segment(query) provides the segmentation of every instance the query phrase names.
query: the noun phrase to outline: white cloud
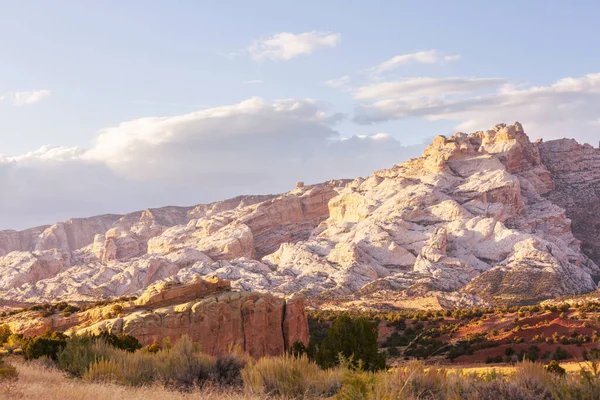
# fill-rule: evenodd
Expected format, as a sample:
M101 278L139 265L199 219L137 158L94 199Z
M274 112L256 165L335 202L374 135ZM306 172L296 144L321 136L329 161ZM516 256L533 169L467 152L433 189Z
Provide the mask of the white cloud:
M14 92L3 95L5 96L0 96L0 101L4 99L10 99L14 105L19 106L27 105L32 104L38 102L47 97L52 93L48 90L34 90L32 91L26 91Z
M246 85L249 84L261 84L265 82L262 80L256 79L254 80L247 80L242 82L242 84Z
M341 35L337 33L321 32L314 31L298 34L284 32L278 33L264 40L258 40L246 49L254 60L262 60L266 59L275 60L289 60L298 56L311 54L315 51L323 48L334 47L341 41Z
M340 116L328 112L318 101L303 99L284 99L271 102L258 98L252 98L236 104L170 117L153 117L129 121L100 131L90 148L45 147L21 156L12 157L0 156L0 228L20 228L63 220L70 217L123 212L172 204L189 205L223 199L241 194L282 192L292 189L296 181L318 182L336 178L353 178L381 168L390 167L406 158L419 155L424 146L404 147L391 135L379 134L342 140L332 125Z
M324 85L334 88L338 88L346 86L350 81L351 80L350 76L345 75L339 78L331 79L323 82Z
M401 99L430 98L436 98L488 89L496 87L507 82L506 80L495 78L438 78L420 77L397 81L393 81L377 83L360 87L355 92L354 97L361 100L368 99Z
M429 50L425 51L421 51L413 53L398 55L393 57L370 69L370 73L379 74L393 70L408 63L413 62L427 64L434 64L443 61L449 62L459 60L461 56L457 54L455 55L449 55L443 56L436 50Z
M460 54L456 54L454 55L450 55L444 56L444 60L448 62L450 62L457 61L461 59L461 55Z
M466 131L485 129L499 122L511 122L517 120L523 123L527 132L534 136L548 139L571 137L596 145L600 136L600 127L593 125L597 120L600 107L600 72L577 78L567 77L547 86L533 86L513 84L501 84L502 80L474 80L470 78L435 79L427 78L423 80L410 80L404 83L390 82L363 88L356 93L358 98L372 100L372 103L362 104L356 109L355 122L368 123L413 117L420 117L432 120L444 120L457 121L457 130ZM495 90L478 92L487 88L491 89L496 84Z

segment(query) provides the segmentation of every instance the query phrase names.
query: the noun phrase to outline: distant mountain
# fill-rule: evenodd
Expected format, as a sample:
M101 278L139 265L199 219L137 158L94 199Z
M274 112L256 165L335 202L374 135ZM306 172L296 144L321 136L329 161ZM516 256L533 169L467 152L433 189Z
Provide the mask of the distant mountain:
M422 156L362 178L311 185L298 184L294 190L280 195L246 196L195 207L167 207L123 215L104 215L20 231L0 231L0 295L6 305L27 302L77 301L138 294L153 283L167 280L188 281L197 276L215 276L232 281L233 289L251 289L281 295L302 292L313 305L344 307L445 307L480 304L520 304L596 290L600 273L600 149L568 139L531 142L518 122L509 126L501 124L488 131L436 137Z

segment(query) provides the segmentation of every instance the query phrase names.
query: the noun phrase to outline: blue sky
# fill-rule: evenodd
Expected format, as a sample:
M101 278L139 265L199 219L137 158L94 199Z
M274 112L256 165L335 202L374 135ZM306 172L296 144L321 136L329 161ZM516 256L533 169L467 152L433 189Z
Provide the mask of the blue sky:
M7 215L0 214L0 229L109 211L120 212L151 206L200 203L243 192L285 191L294 179L307 181L367 174L373 169L387 167L419 153L423 142L433 135L487 128L496 123L520 120L532 137L572 137L597 144L600 133L600 73L600 55L595 42L599 36L600 5L594 1L412 2L390 1L109 1L0 1L0 155L0 182L15 194L1 205ZM236 110L226 109L217 127L196 122L133 123L140 118L179 117L195 112L236 105L257 96L265 104L251 103L252 112L236 123ZM85 179L99 183L104 194L92 202L87 196L90 187L67 191L77 205L63 202L65 190L59 182ZM295 99L299 104L282 113L270 113L278 99ZM47 191L44 198L22 204L24 199L32 196L34 183ZM239 143L258 143L256 153L240 155L248 146ZM165 171L182 177L178 181L155 171ZM246 165L237 169L231 164L246 157ZM125 189L127 200L112 200ZM296 52L299 41L309 50ZM73 170L86 171L84 176L75 176ZM263 162L271 158L278 160L276 165ZM217 163L211 157L216 153L222 154ZM328 144L327 154L317 154ZM239 124L255 127L245 131ZM189 189L190 179L198 189Z

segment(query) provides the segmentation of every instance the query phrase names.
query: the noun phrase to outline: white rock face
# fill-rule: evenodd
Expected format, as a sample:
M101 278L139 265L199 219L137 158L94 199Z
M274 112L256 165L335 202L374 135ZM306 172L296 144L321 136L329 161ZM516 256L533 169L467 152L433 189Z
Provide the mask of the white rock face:
M356 300L378 303L433 295L441 305L529 302L556 296L589 292L597 287L593 277L600 277L600 268L583 253L564 210L546 197L554 188L553 178L540 157L539 143L531 143L518 123L510 126L499 125L488 131L436 138L421 157L352 181L333 181L317 185L299 185L290 192L276 196L244 196L216 203L187 208L169 207L119 216L107 216L16 232L0 232L0 294L4 300L25 301L89 300L106 297L138 294L151 284L167 280L189 281L197 276L215 276L232 281L235 289L267 291L279 295L303 292L314 304L337 301L349 305ZM600 167L586 174L600 177Z

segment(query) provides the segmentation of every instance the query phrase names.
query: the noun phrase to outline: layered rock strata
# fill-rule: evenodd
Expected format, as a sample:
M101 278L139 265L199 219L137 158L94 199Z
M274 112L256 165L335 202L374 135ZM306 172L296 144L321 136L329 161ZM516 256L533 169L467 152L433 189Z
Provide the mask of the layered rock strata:
M65 331L69 334L97 334L104 331L135 336L142 344L147 345L156 341L161 342L167 337L173 342L187 334L194 342L199 343L203 352L213 355L225 354L236 347L255 357L281 355L296 342L308 343L308 323L302 298L297 296L287 300L267 294L250 292L233 292L228 289L230 283L216 279L197 279L189 284L170 283L152 286L136 301L119 303L74 314L67 317L56 315L41 318L35 311L8 318L7 322L15 332L29 336L38 335L49 330ZM116 304L120 305L120 315L114 315Z
M295 189L282 195L248 196L190 208L167 207L122 216L98 217L78 240L48 239L61 237L58 226L37 228L24 232L0 232L0 295L10 301L86 300L127 295L138 295L151 284L174 279L185 281L197 276L217 276L231 281L233 289L265 291L280 296L301 292L313 306L421 307L426 303L436 307L498 303L528 303L557 296L581 294L598 288L600 235L599 222L600 149L567 140L531 142L519 122L469 134L436 137L420 158L412 159L364 178L310 185L300 182Z

